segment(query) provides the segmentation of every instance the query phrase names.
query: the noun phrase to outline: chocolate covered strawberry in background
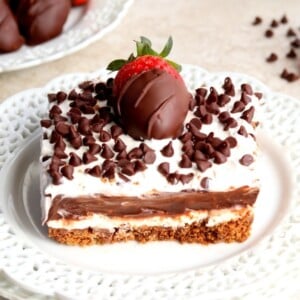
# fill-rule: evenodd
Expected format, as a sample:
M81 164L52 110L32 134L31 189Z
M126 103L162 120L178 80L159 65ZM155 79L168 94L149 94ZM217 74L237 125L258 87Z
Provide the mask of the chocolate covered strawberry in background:
M0 53L12 52L20 48L25 43L28 45L37 45L47 41L59 35L62 31L72 7L79 6L87 4L88 0L12 0L10 1L0 0Z
M108 65L107 69L113 71L118 71L114 81L113 88L114 101L113 105L116 113L120 120L121 124L128 134L136 139L161 139L170 137L174 138L179 136L182 130L182 125L188 111L191 97L179 72L181 68L178 64L166 59L172 48L173 43L171 36L163 49L160 53L153 51L151 41L145 37L141 37L140 41L136 41L136 48L137 56L131 54L127 60L119 59L112 62Z

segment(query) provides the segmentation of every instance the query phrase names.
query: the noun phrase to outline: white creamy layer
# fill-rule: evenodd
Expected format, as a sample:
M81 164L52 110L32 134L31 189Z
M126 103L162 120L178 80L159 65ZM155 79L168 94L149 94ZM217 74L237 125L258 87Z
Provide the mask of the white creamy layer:
M42 163L41 178L41 192L45 197L42 201L44 222L47 218L49 209L55 196L62 195L73 197L84 195L103 194L109 196L146 196L160 192L179 192L184 189L204 190L200 185L201 178L209 177L209 190L214 191L226 191L233 188L243 186L258 187L259 183L258 175L256 171L257 165L256 159L258 154L258 150L256 142L250 135L247 138L237 133L238 128L242 125L246 128L247 132L255 134L255 129L246 121L240 118L241 113L236 113L232 114L238 123L238 127L227 130L223 130L223 126L218 120L216 115L213 115L213 122L207 125L203 124L200 131L207 134L213 131L215 136L224 139L229 136L233 136L237 140L238 146L231 149L231 155L227 158L227 162L223 164L215 164L204 172L200 172L194 163L192 168L180 168L178 164L181 159L182 151L182 143L177 139L171 141L174 149L174 154L171 158L163 156L160 151L165 146L170 142L170 139L156 140L147 140L144 142L156 152L156 161L152 164L148 164L146 170L142 172L138 172L132 176L128 176L131 182L126 182L115 173L115 179L110 181L106 179L95 177L85 173L85 168L91 168L96 165L101 165L104 160L99 154L96 154L97 160L89 164L84 164L74 168L74 180L69 180L63 176L62 183L58 185L54 185L51 178L47 172L50 160ZM157 167L161 162L168 162L170 165L170 172L178 171L181 174L194 173L194 177L189 183L185 184L179 182L176 184L170 184L165 177L159 173ZM53 155L54 145L49 143L49 140L42 140L41 147L41 157L51 155ZM127 146L127 152L136 147L142 142L133 139L127 135L121 135L120 138L124 141ZM240 100L241 96L240 86L235 85L236 94L227 105L221 108L221 111L230 111L235 101ZM255 95L251 96L252 101L246 106L245 110L253 106L255 107L255 113L254 122L258 121L257 114L260 104L258 99ZM246 154L251 154L254 158L254 163L247 167L239 163L240 158ZM75 152L81 157L84 152L88 150L88 146L82 146L80 149L76 150L66 141L67 147L65 153ZM70 108L68 100L59 105L65 117ZM195 117L189 110L186 120L186 122ZM43 131L50 135L53 129L52 125L49 129L43 128ZM112 148L114 144L113 138L106 144ZM93 133L96 140L100 145L99 134ZM221 86L215 88L220 93L225 93ZM109 132L112 122L103 128ZM99 102L101 106L105 106L105 102ZM50 104L50 108L57 102ZM91 114L86 116L91 119Z
M252 209L249 205L247 208L240 208L216 210L206 211L207 210L199 211L192 211L176 217L167 216L159 217L161 216L156 216L144 218L127 218L125 219L116 217L112 218L103 215L97 214L74 221L62 219L54 221L50 221L47 223L48 227L57 229L61 228L69 230L78 229L85 229L89 228L98 229L104 229L113 232L117 227L125 230L143 226L150 226L169 227L176 228L191 224L195 222L200 222L207 219L206 227L211 227L241 218L248 212L252 213ZM62 216L63 212L61 212Z

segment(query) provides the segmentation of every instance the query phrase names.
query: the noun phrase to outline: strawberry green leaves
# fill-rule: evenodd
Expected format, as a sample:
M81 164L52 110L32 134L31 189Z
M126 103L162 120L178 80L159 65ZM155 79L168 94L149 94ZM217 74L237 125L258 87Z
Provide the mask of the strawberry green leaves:
M136 45L136 51L137 55L135 57L133 53L132 52L127 60L123 59L117 59L111 62L107 67L108 70L113 71L117 71L121 69L124 65L134 60L138 57L149 55L163 58L173 67L179 72L181 71L181 66L178 64L168 59L165 59L170 53L173 46L173 40L171 36L168 38L167 42L163 48L161 52L158 53L158 52L153 49L152 50L152 45L151 41L147 37L141 36L139 41L135 41Z

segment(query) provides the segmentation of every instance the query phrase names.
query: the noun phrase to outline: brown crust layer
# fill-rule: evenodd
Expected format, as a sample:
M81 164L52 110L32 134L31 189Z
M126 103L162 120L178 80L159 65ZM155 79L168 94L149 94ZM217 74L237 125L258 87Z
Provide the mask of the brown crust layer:
M142 226L128 230L116 229L113 233L106 230L80 229L69 230L63 229L48 228L49 237L57 241L57 242L69 245L77 245L84 246L98 244L108 244L118 242L123 242L133 240L143 243L150 241L163 241L176 240L182 243L195 243L206 244L222 242L228 243L235 242L243 242L250 236L251 226L253 219L253 214L250 210L239 219L223 223L210 227L206 226L207 220L199 222L195 222L191 224L176 228L168 227L160 227L156 226L152 227L148 226Z

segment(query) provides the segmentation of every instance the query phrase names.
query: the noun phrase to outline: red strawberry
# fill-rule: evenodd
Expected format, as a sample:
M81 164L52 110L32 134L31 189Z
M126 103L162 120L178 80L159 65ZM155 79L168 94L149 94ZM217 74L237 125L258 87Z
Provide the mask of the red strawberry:
M172 48L173 42L170 36L165 46L162 51L158 53L151 48L151 41L145 37L141 37L139 41L136 42L137 54L136 58L132 53L127 60L121 59L116 60L112 62L108 65L107 69L113 71L118 71L114 81L114 85L113 90L115 96L117 97L124 86L129 79L133 76L145 71L156 68L161 69L167 72L175 78L179 80L183 80L179 73L181 66L165 58L170 52Z
M84 5L89 1L87 0L71 0L72 7L73 6L79 6Z

